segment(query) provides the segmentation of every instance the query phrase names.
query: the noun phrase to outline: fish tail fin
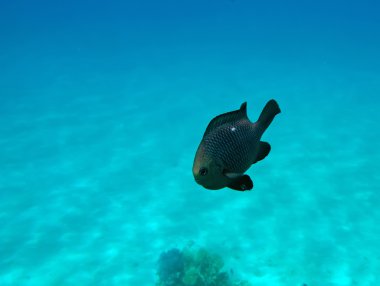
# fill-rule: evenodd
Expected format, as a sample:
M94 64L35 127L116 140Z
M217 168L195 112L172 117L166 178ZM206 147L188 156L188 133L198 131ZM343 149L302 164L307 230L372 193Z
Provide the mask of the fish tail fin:
M264 129L265 130L270 124L273 120L275 116L281 112L281 111L277 102L273 99L269 100L263 109L259 117L258 122Z

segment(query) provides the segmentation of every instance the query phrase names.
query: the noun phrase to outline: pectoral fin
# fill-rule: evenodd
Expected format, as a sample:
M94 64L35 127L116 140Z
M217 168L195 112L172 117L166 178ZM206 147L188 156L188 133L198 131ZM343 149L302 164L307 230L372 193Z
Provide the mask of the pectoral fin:
M253 183L251 179L248 175L244 175L234 180L228 187L234 190L241 191L247 191L252 189L253 187Z
M259 150L256 158L254 162L255 163L259 161L264 159L269 153L271 149L271 147L269 143L261 141L259 146Z

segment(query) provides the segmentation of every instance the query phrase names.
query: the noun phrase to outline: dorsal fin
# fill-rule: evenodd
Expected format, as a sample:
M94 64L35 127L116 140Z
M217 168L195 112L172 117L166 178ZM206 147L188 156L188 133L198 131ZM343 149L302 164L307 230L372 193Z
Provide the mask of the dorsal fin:
M244 119L248 119L247 114L247 103L245 102L241 105L240 109L222 114L217 116L211 120L207 127L205 132L204 135L205 136L213 130L218 127L224 124L229 123L233 123Z

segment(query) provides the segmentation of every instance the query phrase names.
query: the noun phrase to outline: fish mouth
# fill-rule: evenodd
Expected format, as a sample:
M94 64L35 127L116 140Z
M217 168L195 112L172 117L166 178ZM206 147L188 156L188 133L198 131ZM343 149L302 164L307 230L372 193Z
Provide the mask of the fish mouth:
M217 190L223 189L225 186L213 186L207 185L209 186L203 186L205 189L214 191Z
M205 189L212 190L218 190L222 188L224 187L222 187L217 184L207 183L203 181L198 177L194 176L196 183L201 186L205 188Z
M198 184L206 188L207 188L204 183L205 182L202 182L201 178L197 175L194 174L194 178L197 184Z
M207 188L204 183L204 181L203 183L199 175L194 173L193 176L194 174L194 178L196 182L196 183L206 188Z

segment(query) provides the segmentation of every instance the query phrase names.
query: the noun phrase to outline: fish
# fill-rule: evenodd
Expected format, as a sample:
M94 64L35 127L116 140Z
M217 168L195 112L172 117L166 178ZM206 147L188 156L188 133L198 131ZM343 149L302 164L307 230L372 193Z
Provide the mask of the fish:
M281 112L279 105L274 99L270 99L266 104L256 122L251 122L247 115L247 102L242 103L240 109L225 113L217 116L211 120L206 129L196 152L192 170L195 181L200 185L209 190L218 190L226 187L238 191L250 191L253 187L253 183L249 175L244 174L252 165L264 159L268 155L271 150L271 145L267 142L261 140L262 135L272 122L275 116Z

